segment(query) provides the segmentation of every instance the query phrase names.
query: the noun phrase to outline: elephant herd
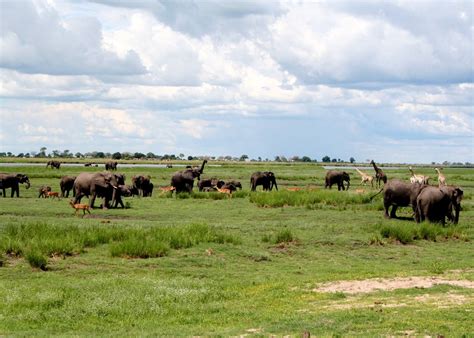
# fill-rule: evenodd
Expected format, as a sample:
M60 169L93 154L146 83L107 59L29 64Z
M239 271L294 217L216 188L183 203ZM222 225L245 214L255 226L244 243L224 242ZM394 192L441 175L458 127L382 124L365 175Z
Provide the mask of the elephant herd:
M369 199L372 199L383 191L384 217L389 218L396 218L396 212L399 207L412 207L414 220L418 222L426 220L445 224L445 217L454 223L458 223L463 191L458 187L445 185L435 186L428 185L424 182L414 182L410 183L395 179L387 180L385 173L380 180L385 183L383 188ZM138 196L151 197L154 187L150 176L140 175L132 176L132 185L125 185L125 175L106 171L104 172L83 172L77 176L63 176L59 183L62 197L68 197L71 191L74 198L74 203L79 203L84 196L89 197L89 206L93 208L96 197L103 198L102 208L124 206L122 197ZM242 188L241 182L234 180L225 182L216 178L206 179L201 179L207 160L203 160L201 167L187 167L183 170L175 172L171 178L170 187L167 191L176 191L176 193L191 193L197 178L199 191L219 191L225 189L231 192ZM6 194L5 189L11 188L11 197L19 196L19 184L25 184L27 189L31 186L28 176L23 174L10 174L0 173L0 188L5 198ZM269 171L259 172L252 173L250 180L251 191L255 191L261 185L264 191L278 190L275 174ZM339 190L348 190L350 186L350 175L344 171L329 170L325 177L325 188L330 188L336 184ZM51 188L43 185L39 190L39 197L46 197ZM60 163L55 161L49 161L47 166L59 168ZM115 170L117 166L116 162L106 164L109 170ZM373 163L376 173L380 174L381 170ZM364 183L364 173L357 171L362 177Z

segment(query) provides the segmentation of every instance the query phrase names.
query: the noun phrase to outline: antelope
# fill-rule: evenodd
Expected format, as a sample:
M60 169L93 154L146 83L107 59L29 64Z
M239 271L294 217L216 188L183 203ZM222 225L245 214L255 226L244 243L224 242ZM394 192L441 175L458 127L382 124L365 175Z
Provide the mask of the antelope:
M50 197L54 199L55 198L56 198L60 199L60 195L59 192L57 192L47 191L45 194L45 198L49 198Z
M86 210L90 215L90 209L89 205L85 204L74 204L73 200L70 200L69 203L75 210L75 215L77 215L77 213L80 209L81 210L83 211L83 215L84 217Z
M229 197L233 196L232 195L232 189L228 188L218 188L216 187L218 192L226 194L228 194Z
M438 179L439 187L447 185L446 184L446 180L445 176L441 173L440 169L436 168L435 169L435 170L438 174Z
M370 182L370 183L373 188L373 181L374 177L367 174L361 171L357 168L354 169L360 174L361 178L361 184L365 183Z
M172 192L176 190L177 189L173 186L165 186L167 187L162 187L158 188L163 192L161 193Z
M430 178L429 176L421 175L416 175L413 170L411 166L409 166L409 171L410 171L412 175L410 179L410 182L413 183L428 184L428 182Z
M287 190L290 191L299 191L303 189L299 187L298 187L288 187Z

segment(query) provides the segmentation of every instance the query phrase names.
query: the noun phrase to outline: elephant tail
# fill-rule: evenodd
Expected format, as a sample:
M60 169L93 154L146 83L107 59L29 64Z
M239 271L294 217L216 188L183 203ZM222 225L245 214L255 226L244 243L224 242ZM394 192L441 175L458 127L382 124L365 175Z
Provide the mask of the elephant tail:
M382 192L384 189L385 188L381 188L378 192L370 197L370 201L372 201L372 199Z

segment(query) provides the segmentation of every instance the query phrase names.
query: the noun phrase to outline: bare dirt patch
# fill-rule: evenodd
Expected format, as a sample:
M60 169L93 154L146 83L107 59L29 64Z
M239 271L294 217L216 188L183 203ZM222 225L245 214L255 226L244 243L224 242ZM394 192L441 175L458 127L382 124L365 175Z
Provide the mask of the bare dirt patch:
M349 281L340 281L322 284L318 287L312 290L318 292L325 292L329 293L334 292L340 292L350 294L365 293L369 293L377 291L390 291L398 289L421 288L430 288L436 285L449 285L467 288L474 288L474 282L467 280L456 280L446 279L439 277L402 277L398 278L380 278L363 280Z

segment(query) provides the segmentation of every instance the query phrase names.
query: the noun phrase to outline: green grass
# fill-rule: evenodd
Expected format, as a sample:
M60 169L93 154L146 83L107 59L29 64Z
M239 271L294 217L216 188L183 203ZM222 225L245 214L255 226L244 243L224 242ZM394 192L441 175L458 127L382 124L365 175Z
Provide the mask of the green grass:
M221 167L206 167L203 178L215 177L241 180L244 190L235 192L231 198L219 193L194 193L190 195L161 194L157 187L169 185L171 174L179 168L123 168L128 183L134 174L150 174L156 188L152 198L124 198L130 209L94 210L83 218L75 216L67 200L37 199L37 188L42 185L49 185L59 192L59 177L98 168L65 167L57 171L40 167L1 167L1 172L24 172L30 176L32 186L28 191L21 185L19 198L0 198L0 335L148 336L169 335L192 336L288 335L301 336L305 330L316 336L376 336L473 335L474 320L470 312L474 304L474 289L443 285L427 289L412 289L374 292L370 294L324 293L313 291L319 283L348 280L418 276L435 276L450 279L474 280L472 249L474 234L474 169L444 168L449 183L460 185L465 192L459 225L417 224L411 220L411 208L401 208L397 213L403 220L384 220L380 195L371 202L367 198L378 190L359 185L356 173L351 171L352 178L350 191L325 190L323 186L325 170L316 164L222 163ZM275 171L280 191L249 193L249 179L251 173L258 170ZM389 178L409 179L408 169L386 171ZM425 167L416 172L433 175L434 169ZM303 190L294 192L285 188L297 186Z

